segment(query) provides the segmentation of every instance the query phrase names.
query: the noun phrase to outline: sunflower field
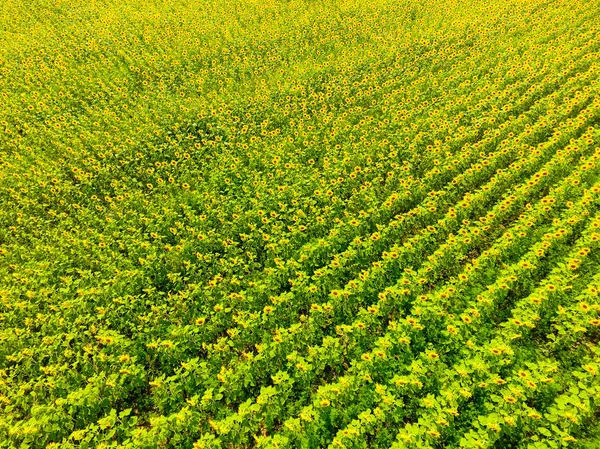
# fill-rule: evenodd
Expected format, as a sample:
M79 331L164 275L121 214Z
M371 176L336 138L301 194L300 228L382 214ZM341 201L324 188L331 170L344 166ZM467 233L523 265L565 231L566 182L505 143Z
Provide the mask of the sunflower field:
M0 12L0 448L158 448L219 449L600 448L600 0L30 0L2 0Z

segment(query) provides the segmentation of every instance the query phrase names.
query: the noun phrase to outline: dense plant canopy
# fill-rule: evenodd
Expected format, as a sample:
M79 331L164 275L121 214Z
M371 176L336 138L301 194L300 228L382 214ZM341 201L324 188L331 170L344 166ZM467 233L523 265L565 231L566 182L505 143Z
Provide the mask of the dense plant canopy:
M374 0L361 2L280 0L3 0L0 13L0 448L148 447L195 448L523 448L600 447L600 294L600 1L551 0Z

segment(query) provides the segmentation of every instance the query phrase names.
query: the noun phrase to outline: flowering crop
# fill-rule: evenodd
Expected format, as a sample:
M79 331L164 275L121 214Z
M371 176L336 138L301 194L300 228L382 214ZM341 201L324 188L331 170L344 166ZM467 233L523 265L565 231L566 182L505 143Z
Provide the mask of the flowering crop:
M6 0L0 14L0 448L354 448L527 448L598 447L600 394L600 42L600 2L443 0L349 2L296 0L276 1Z

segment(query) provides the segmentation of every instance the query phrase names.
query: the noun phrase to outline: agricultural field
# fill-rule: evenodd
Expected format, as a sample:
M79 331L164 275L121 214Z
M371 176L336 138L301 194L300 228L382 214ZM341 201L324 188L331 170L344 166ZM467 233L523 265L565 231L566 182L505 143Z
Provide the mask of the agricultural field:
M226 0L2 0L0 12L0 448L172 448L217 449L600 448L600 96L600 0L548 0Z

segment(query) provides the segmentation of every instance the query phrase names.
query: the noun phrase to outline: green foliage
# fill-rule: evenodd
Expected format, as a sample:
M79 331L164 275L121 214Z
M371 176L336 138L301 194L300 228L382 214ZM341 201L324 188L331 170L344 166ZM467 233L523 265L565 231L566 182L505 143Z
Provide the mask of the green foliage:
M353 448L597 448L600 444L600 295L600 126L598 1L577 2L449 0L345 2L327 1L159 1L7 0L2 6L0 44L0 448Z

